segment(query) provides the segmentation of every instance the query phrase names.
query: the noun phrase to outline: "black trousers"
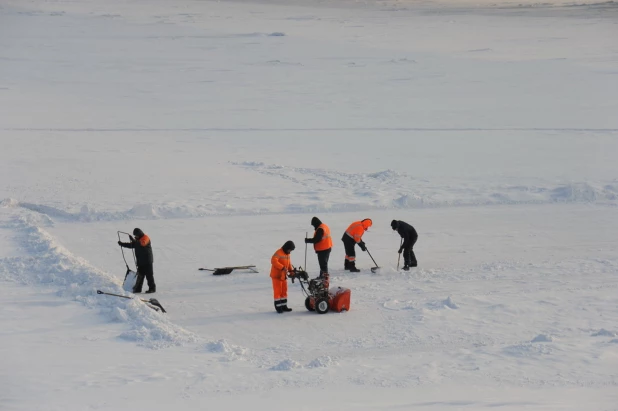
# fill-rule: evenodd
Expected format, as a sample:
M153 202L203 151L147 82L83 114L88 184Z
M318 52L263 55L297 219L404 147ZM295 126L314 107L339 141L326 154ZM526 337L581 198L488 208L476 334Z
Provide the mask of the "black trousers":
M413 247L416 242L418 238L419 237L416 237L412 239L411 244L409 247L404 248L403 253L404 260L404 264L408 266L417 266L417 260L415 254L413 250Z
M353 238L345 234L342 238L344 245L346 256L346 260L350 263L354 263L355 265L355 247L356 243Z
M156 290L156 285L154 280L153 265L151 264L147 264L145 265L141 265L137 267L137 276L136 283L134 287L134 292L141 292L144 282L144 278L146 278L148 284L149 290Z
M320 276L324 273L328 273L328 263L331 251L330 247L329 249L316 252L320 269Z

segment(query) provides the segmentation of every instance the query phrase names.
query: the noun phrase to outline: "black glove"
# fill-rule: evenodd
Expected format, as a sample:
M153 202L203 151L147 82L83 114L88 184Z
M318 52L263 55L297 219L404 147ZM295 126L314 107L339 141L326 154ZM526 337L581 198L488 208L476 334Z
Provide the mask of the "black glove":
M398 251L399 254L401 254L403 250L403 247L401 247Z
M310 240L312 239L306 238L305 239L305 243L310 243L311 241Z
M122 242L120 241L118 241L118 245L121 246L122 246Z
M361 240L358 244L362 251L366 251L366 246L364 242L362 241Z

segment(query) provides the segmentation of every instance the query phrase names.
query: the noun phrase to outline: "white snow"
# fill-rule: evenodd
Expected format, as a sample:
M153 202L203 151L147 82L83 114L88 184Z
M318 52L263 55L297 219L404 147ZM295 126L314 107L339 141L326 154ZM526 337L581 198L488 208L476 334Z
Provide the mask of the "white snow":
M0 410L10 410L248 409L341 410L615 410L618 399L618 251L618 177L615 164L618 151L618 8L615 2L553 0L541 3L534 1L294 0L178 1L6 0L0 6L0 369ZM305 266L303 239L315 214L332 229L331 284L353 290L350 311L320 315L306 310L299 283L290 284L288 299L292 313L275 314L269 274L271 254L288 239L296 242L292 263ZM126 269L115 233L141 227L153 240L157 293L133 295L122 289ZM360 274L343 271L341 235L350 222L369 217L375 223L363 238L381 270L373 275L370 256L359 251ZM389 228L391 219L405 220L418 228L418 267L406 273L398 259L399 236ZM219 277L197 268L255 264L259 273L239 271ZM318 271L316 257L309 248L306 266L313 277ZM145 301L156 297L168 313L155 312ZM131 298L97 294L98 290Z

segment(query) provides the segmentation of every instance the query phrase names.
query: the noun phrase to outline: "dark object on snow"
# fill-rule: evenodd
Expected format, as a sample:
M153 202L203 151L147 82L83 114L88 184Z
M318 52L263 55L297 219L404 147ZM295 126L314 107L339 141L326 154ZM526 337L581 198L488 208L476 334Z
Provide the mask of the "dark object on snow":
M417 267L417 260L413 250L413 248L418 239L418 234L414 227L404 221L398 220L392 220L391 225L392 229L397 231L401 237L403 241L397 253L403 253L404 259L404 270L408 271L410 267Z
M229 274L234 270L240 269L245 270L249 270L252 272L256 273L258 272L255 265L248 265L246 266L238 266L224 267L211 269L207 268L199 268L200 271L212 271L214 276L215 275L224 275Z
M158 301L157 299L152 298L147 300L145 299L139 299L140 301L145 302L148 307L153 309L158 312L160 308L162 312L162 313L166 313L166 311L163 307ZM113 296L126 299L133 299L132 297L111 293L104 292L100 290L97 290L97 294L100 294Z

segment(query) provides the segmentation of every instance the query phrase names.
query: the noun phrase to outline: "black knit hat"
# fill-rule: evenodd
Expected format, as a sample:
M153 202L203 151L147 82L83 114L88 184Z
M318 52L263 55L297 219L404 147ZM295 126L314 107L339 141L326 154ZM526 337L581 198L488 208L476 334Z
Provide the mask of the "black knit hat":
M294 250L295 250L295 244L291 241L287 241L282 247L282 249L283 251L288 253Z
M143 236L144 236L144 232L139 228L135 228L133 231L133 235L139 238Z
M316 217L313 217L311 221L311 225L317 229L322 223L320 219Z
M398 221L396 220L392 220L391 225L392 229L395 230L397 229L398 225Z

